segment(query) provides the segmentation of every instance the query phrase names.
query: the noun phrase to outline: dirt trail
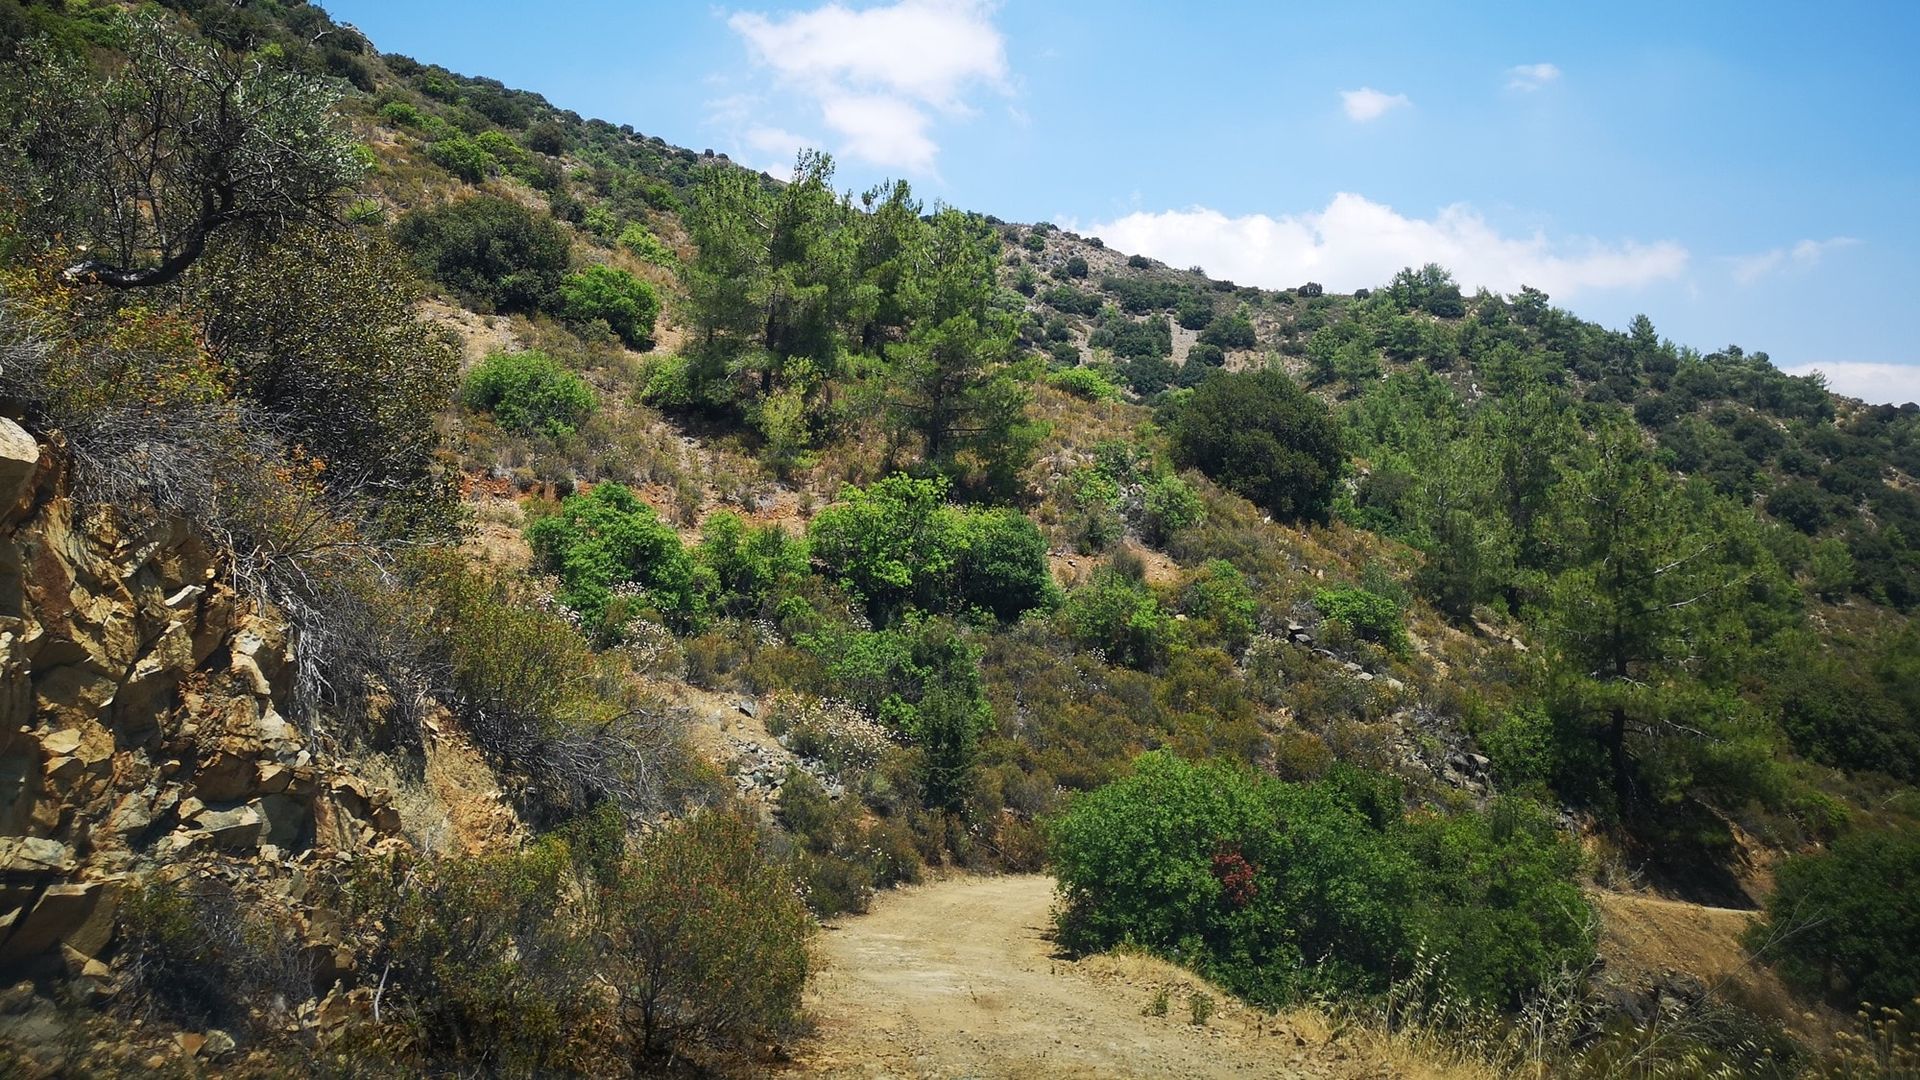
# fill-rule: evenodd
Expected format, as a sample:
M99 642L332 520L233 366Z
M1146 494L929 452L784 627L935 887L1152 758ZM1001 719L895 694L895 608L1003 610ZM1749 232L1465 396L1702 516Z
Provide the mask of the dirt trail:
M848 918L821 933L824 968L809 995L818 1034L796 1048L795 1071L816 1075L876 1077L1310 1077L1407 1075L1386 1062L1349 1060L1347 1048L1325 1043L1325 1032L1299 1017L1270 1017L1239 1006L1177 967L1139 957L1097 957L1077 962L1057 958L1047 935L1053 882L1043 876L960 877L879 895L869 915ZM1194 1025L1189 1000L1194 992L1210 993L1216 1007L1205 1026ZM1168 990L1166 1016L1148 1015L1159 990Z

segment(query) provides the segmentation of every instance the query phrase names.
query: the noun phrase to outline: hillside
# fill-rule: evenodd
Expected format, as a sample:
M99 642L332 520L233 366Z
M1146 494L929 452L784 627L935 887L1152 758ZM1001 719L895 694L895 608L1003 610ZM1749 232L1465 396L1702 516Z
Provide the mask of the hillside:
M1710 353L1581 320L1535 290L1467 295L1436 265L1351 295L1236 286L1064 231L921 202L904 182L843 193L824 154L777 178L393 53L304 3L0 4L0 256L0 671L7 689L0 757L0 1061L27 1074L506 1075L914 1071L1340 1075L1902 1075L1920 980L1920 631L1920 407L1867 407L1733 345Z

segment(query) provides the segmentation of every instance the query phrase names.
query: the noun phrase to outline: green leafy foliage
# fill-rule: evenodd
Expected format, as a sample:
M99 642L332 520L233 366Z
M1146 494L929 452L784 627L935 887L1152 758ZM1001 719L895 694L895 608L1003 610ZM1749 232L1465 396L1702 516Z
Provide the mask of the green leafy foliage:
M603 321L622 342L632 348L650 348L653 330L659 311L659 301L652 287L626 270L596 265L566 276L560 283L557 301L559 314L570 320L583 323Z
M162 12L146 10L116 18L112 35L121 57L109 76L41 39L23 46L0 97L0 152L11 189L24 210L23 230L43 241L78 247L86 256L64 272L69 283L143 289L172 282L196 262L216 239L269 237L291 227L328 221L338 197L362 175L362 161L333 108L338 95L324 80L289 70L272 55L250 55L184 32Z
M571 435L595 408L593 389L579 376L563 368L543 352L531 351L514 353L493 353L470 371L462 386L461 399L468 408L491 413L504 427L525 434L543 434L556 439Z
M1224 349L1240 349L1251 348L1256 345L1255 331L1250 321L1244 313L1213 317L1200 336L1200 343Z
M1082 647L1099 650L1108 662L1147 671L1165 663L1174 636L1172 616L1143 580L1109 567L1103 567L1088 584L1069 592L1061 613L1073 639Z
M1070 367L1050 374L1048 380L1056 387L1076 396L1092 401L1111 401L1119 396L1120 388L1097 369L1085 367ZM1079 356L1078 350L1069 345L1067 349L1072 353L1072 361L1077 364Z
M863 488L849 487L841 502L820 511L808 529L812 555L823 571L863 602L875 625L888 625L910 609L933 613L979 611L1005 621L1052 601L1053 593L1044 539L1026 516L1010 511L967 511L945 505L946 481L896 474Z
M204 315L203 327L210 347L234 374L234 391L271 414L289 437L326 464L321 480L338 495L376 495L386 504L387 530L449 531L453 525L452 497L437 473L441 438L433 425L422 421L441 410L452 393L458 352L450 341L414 312L418 284L394 273L392 247L336 230L302 226L247 255L227 248L211 255L190 279L191 296Z
M569 262L569 243L563 231L551 218L509 199L482 194L434 209L409 212L395 224L394 239L410 252L423 273L448 287L502 311L533 312L552 306Z
M1438 958L1445 978L1467 999L1501 1004L1515 1002L1560 967L1586 965L1594 953L1586 904L1572 877L1578 858L1537 816L1519 807L1446 818L1402 818L1396 786L1382 778L1337 765L1326 779L1310 784L1285 784L1227 764L1191 764L1162 752L1139 757L1133 775L1075 799L1053 826L1053 860L1065 903L1058 919L1063 943L1084 951L1129 942L1182 958L1253 1002L1277 1007L1318 991L1373 992L1412 967L1421 951Z
M1171 429L1174 458L1179 464L1197 469L1282 519L1314 519L1324 516L1331 505L1334 485L1345 456L1339 430L1325 407L1277 370L1239 373L1218 372L1206 378L1179 409Z
M620 626L630 618L650 612L681 627L694 623L704 610L704 596L696 577L696 564L673 529L628 488L607 482L582 495L569 496L561 502L558 512L531 522L525 533L543 569L561 578L561 599L606 635L618 637Z
M1792 857L1778 868L1774 893L1767 900L1764 918L1748 933L1748 946L1771 960L1783 977L1798 987L1848 1008L1862 1001L1872 1006L1899 1006L1920 995L1920 884L1920 837L1909 831L1874 830L1850 833L1838 839L1830 852Z
M718 510L702 523L702 540L694 555L700 564L711 571L716 591L716 607L730 614L755 616L765 611L783 585L808 574L810 567L805 540L791 536L779 525L748 527L736 514Z
M811 966L807 943L813 925L785 867L765 850L752 824L740 817L706 811L672 823L648 835L607 893L614 912L614 953L628 978L622 982L622 1000L638 1018L636 1042L644 1053L658 1053L671 1044L750 1045L754 1040L787 1035L798 1028L801 998Z
M962 810L971 791L980 737L991 728L992 713L984 695L979 668L980 648L964 640L951 620L914 618L895 629L815 637L809 644L827 659L827 673L832 686L881 722L907 738L918 750L918 772L926 807L935 809Z
M1362 638L1382 644L1396 651L1403 651L1407 645L1403 616L1399 604L1389 597L1380 595L1363 588L1342 587L1318 591L1313 598L1314 605L1328 618L1339 623Z

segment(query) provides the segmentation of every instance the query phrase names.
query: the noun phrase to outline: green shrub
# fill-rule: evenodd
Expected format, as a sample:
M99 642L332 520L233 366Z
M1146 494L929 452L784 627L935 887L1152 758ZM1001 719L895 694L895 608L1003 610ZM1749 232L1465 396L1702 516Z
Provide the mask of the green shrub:
M1185 360L1186 366L1202 368L1218 368L1224 365L1225 356L1220 346L1209 343L1199 342L1190 347Z
M1215 318L1215 311L1213 303L1205 294L1191 291L1182 295L1176 306L1175 316L1182 328L1193 330L1201 330L1209 326Z
M1436 959L1443 979L1468 1001L1512 1005L1560 967L1581 967L1593 957L1589 909L1573 877L1577 855L1536 812L1498 807L1491 815L1403 818L1395 783L1342 765L1316 783L1287 784L1226 764L1192 764L1157 751L1137 759L1133 775L1075 799L1052 827L1053 862L1065 902L1058 916L1062 943L1082 952L1129 942L1176 957L1258 1004L1274 1008L1314 992L1374 993L1411 969L1422 952Z
M813 636L802 642L826 659L830 687L906 738L918 750L918 779L927 808L955 811L963 808L971 791L980 737L991 727L992 713L984 694L979 665L981 650L965 640L951 620L910 619L898 629Z
M136 1001L183 1025L250 1030L273 1023L276 1010L282 1023L291 1019L284 1004L304 1001L313 993L314 968L292 927L277 922L215 878L188 882L150 881L128 889L118 909L121 965ZM250 1008L266 1004L266 1015L251 1017Z
M1089 583L1069 593L1062 611L1071 635L1080 646L1100 650L1108 662L1147 671L1164 663L1171 641L1173 621L1145 582L1104 566Z
M765 851L753 825L744 818L704 811L668 824L648 835L611 892L615 910L614 953L626 977L615 983L636 1028L640 1051L652 1056L672 1044L741 1047L794 1033L801 1017L801 999L810 967L807 944L812 925L788 870Z
M1211 345L1224 349L1240 349L1253 348L1256 344L1255 330L1244 312L1231 315L1222 315L1212 318L1199 338L1200 343Z
M1323 518L1331 505L1336 480L1345 456L1339 429L1324 404L1305 393L1281 371L1216 372L1208 376L1178 408L1171 430L1174 458L1180 465L1194 467L1282 519Z
M1070 257L1065 264L1065 271L1068 277L1079 279L1087 278L1089 271L1089 267L1085 258L1078 255Z
M525 531L542 570L560 576L562 600L605 635L618 638L620 623L650 610L680 627L694 624L704 609L704 598L693 558L684 548L677 533L631 490L616 483L602 483L586 494L564 498L557 513L533 521Z
M679 744L679 730L660 706L643 698L620 654L594 652L580 631L561 614L537 606L504 583L475 573L456 551L440 551L424 557L400 603L415 618L419 666L431 675L430 691L457 716L463 731L499 769L525 779L525 803L535 815L555 821L605 803L637 816L657 814L680 801L699 781L690 757Z
M426 418L437 415L454 392L459 353L451 338L417 311L418 284L396 264L397 254L389 244L342 229L296 229L259 248L225 249L205 257L192 286L207 341L232 377L234 391L271 414L278 434L327 463L319 479L337 496L380 498L392 510L406 503L415 526L431 526L451 517L452 497L444 480L439 430Z
M1150 542L1163 545L1177 533L1201 522L1205 517L1204 503L1193 487L1177 475L1169 472L1155 475L1145 483L1143 494L1143 531Z
M1108 401L1117 399L1120 391L1118 386L1099 370L1094 368L1075 366L1051 373L1048 377L1052 385L1076 396L1093 401ZM1064 351L1072 353L1071 362L1078 364L1079 350L1072 345L1063 343ZM1061 349L1062 345L1056 345L1055 349Z
M473 142L503 170L516 174L524 172L531 163L529 152L502 131L485 131L475 136Z
M735 514L719 510L702 522L703 537L694 557L712 572L716 590L716 604L722 610L735 615L758 615L765 609L783 583L805 576L810 568L805 541L790 535L778 525L750 528Z
M497 163L484 147L474 140L458 135L448 135L427 146L426 155L433 162L467 183L479 183L496 169Z
M619 233L617 242L638 258L661 266L672 267L677 264L677 259L671 250L641 222L630 222Z
M426 118L414 105L403 101L392 101L381 107L379 114L383 120L396 125L417 128L426 126Z
M534 312L552 304L568 265L569 245L565 232L553 219L510 199L481 195L434 209L409 212L394 225L395 240L410 252L422 272L450 288L502 311Z
M912 607L929 613L978 611L1007 622L1024 612L1051 603L1054 596L1044 537L1025 515L1003 510L967 511L944 504L947 482L939 477L919 479L896 473L863 489L849 486L842 501L821 511L808 528L812 554L823 573L863 602L874 625L889 625Z
M659 301L652 287L625 270L604 266L593 266L565 277L559 287L558 310L568 320L584 323L603 320L622 342L632 348L650 348L653 330L659 311Z
M1030 610L1051 606L1057 594L1051 573L1046 539L1028 516L1012 508L961 511L958 534L960 554L957 566L957 611L986 613L1002 624L1011 623Z
M389 1027L383 1042L398 1043L401 1054L443 1065L456 1062L493 1074L532 1075L567 1070L568 1044L575 1029L593 1024L596 994L592 993L589 941L558 909L570 860L566 845L552 838L521 851L484 857L429 861L364 859L357 863L343 904L369 947L368 963L382 975L382 1021Z
M1222 649L1236 656L1245 651L1257 629L1257 601L1244 576L1228 562L1216 559L1208 562L1181 591L1180 612L1188 616L1190 630L1199 640L1217 643Z
M1920 835L1903 830L1874 830L1844 834L1828 852L1791 857L1777 869L1775 892L1767 899L1763 917L1748 934L1748 945L1770 960L1789 984L1848 1008L1862 1002L1874 1006L1897 1007L1920 996Z
M1403 651L1407 644L1403 617L1400 607L1393 599L1362 588L1342 587L1318 591L1313 598L1314 605L1329 619L1339 623L1363 639L1381 644L1395 651Z
M469 373L462 387L462 403L473 410L489 412L506 428L524 434L542 434L558 439L571 435L592 412L596 403L591 387L577 375L562 368L542 352L492 353Z
M1100 310L1102 303L1100 296L1068 285L1059 285L1048 289L1040 296L1043 302L1061 312L1086 316L1096 315Z

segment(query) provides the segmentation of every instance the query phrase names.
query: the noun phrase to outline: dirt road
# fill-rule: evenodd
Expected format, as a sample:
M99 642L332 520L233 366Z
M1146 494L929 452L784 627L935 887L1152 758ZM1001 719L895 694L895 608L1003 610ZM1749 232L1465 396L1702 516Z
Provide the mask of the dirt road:
M880 895L869 915L846 918L821 933L824 969L809 995L818 1034L796 1048L795 1070L806 1074L861 1077L1285 1077L1381 1076L1380 1062L1356 1062L1296 1017L1276 1019L1239 1006L1177 967L1140 957L1098 957L1076 962L1058 958L1047 937L1053 881L1037 875L992 878L962 877ZM1193 994L1208 993L1214 1007L1204 1026L1193 1022ZM1165 990L1165 1016L1152 1006Z

